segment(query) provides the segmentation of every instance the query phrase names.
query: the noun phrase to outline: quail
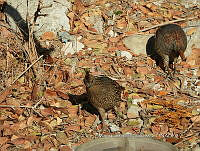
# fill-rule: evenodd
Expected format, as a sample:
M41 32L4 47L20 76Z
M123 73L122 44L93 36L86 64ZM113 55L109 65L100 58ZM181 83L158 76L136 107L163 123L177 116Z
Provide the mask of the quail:
M106 111L107 111L114 108L115 110L117 106L118 107L121 100L121 94L124 89L123 87L119 85L116 81L113 80L108 77L104 76L94 76L89 73L90 72L86 70L85 72L86 72L84 80L84 84L85 84L88 97L88 101L95 107L100 114L102 120L103 126L103 131L105 128L105 121L106 117L105 115Z
M167 70L169 76L169 74L171 75L169 68L171 68L173 71L174 73L176 70L176 66L177 60L179 56L181 57L182 61L185 61L186 59L184 55L187 45L187 38L185 33L182 28L178 25L174 24L169 24L162 26L156 31L155 38L155 50L157 53L162 59L165 71Z

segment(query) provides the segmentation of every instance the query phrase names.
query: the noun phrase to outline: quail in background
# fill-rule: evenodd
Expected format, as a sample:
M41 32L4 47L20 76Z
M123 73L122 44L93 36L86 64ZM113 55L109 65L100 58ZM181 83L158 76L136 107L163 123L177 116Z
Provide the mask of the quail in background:
M118 106L121 100L121 93L124 89L124 88L120 86L117 82L105 76L101 76L99 77L91 75L88 70L85 70L86 74L84 80L84 84L85 84L88 97L88 101L97 109L100 114L102 120L103 126L103 131L105 128L105 118L106 120L105 112Z
M177 60L179 56L181 57L182 61L185 61L186 59L184 55L187 45L187 38L185 33L182 28L178 25L174 24L169 24L162 26L156 31L155 38L155 50L157 53L162 59L164 65L164 69L165 71L167 70L169 75L170 73L169 69L170 67L173 71L174 73L176 70L176 66Z

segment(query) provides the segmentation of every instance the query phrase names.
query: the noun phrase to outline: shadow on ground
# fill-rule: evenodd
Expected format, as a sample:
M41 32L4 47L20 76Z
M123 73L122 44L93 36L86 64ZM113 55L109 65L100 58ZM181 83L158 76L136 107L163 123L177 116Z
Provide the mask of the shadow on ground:
M164 72L164 66L163 61L160 55L159 56L155 50L155 36L152 36L152 38L151 36L147 42L146 47L146 54L152 59L156 61L156 65L159 66Z
M25 41L29 41L29 30L28 21L24 20L19 12L12 6L5 2L2 7L2 10L1 11L8 15L12 18L19 29L23 36L23 38ZM54 51L54 48L49 48L49 49L42 47L39 41L35 38L34 33L33 35L33 39L35 43L36 49L39 55L44 55L44 57L45 57L49 56L52 51ZM36 14L34 15L35 17L35 21L36 19L36 18L40 15ZM36 13L38 13L37 11Z
M91 104L90 103L88 100L87 95L88 94L84 93L80 95L76 95L68 94L69 96L69 100L73 105L77 105L81 104L82 105L82 109L85 110L90 113L93 114L99 115L99 114L96 108Z

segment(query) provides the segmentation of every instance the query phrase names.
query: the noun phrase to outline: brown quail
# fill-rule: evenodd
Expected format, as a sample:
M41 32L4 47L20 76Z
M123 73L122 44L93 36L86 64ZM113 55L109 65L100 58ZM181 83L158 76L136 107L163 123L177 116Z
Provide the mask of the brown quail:
M181 57L182 61L185 61L186 59L184 55L187 45L187 38L185 33L182 28L178 25L174 24L169 24L162 26L156 31L155 38L155 49L157 53L162 59L164 65L164 69L165 71L167 70L169 75L170 74L171 74L169 70L170 67L175 73L176 69L176 66L177 60L179 56Z
M97 77L90 74L89 75L89 71L86 71L86 74L84 80L84 84L85 84L89 102L97 109L100 114L103 124L103 129L105 129L105 121L106 117L105 116L105 112L118 106L120 101L121 101L121 93L124 89L115 81L105 76L103 76Z

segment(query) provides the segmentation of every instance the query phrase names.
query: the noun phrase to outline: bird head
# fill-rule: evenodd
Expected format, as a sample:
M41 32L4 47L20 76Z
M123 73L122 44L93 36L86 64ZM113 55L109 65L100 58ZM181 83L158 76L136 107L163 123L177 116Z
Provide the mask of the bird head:
M91 87L94 81L94 76L90 74L90 69L89 68L85 68L84 70L85 72L85 76L84 80L83 80L85 85L86 85L87 88Z

